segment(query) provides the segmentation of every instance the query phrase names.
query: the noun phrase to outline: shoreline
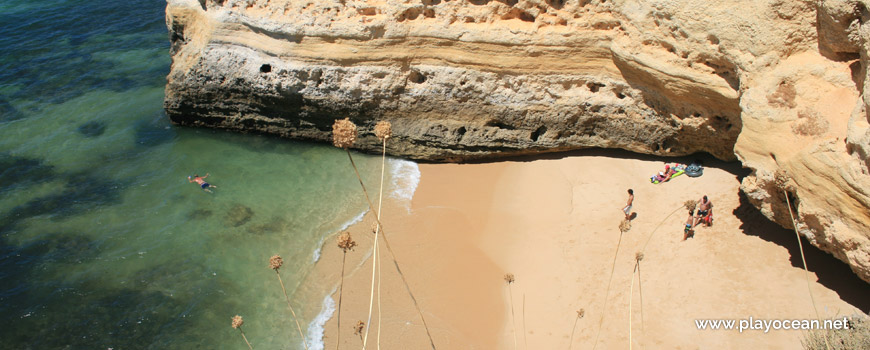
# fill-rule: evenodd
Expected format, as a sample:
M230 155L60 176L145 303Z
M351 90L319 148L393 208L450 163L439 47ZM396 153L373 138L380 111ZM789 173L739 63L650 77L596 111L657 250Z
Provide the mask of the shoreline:
M644 251L642 283L644 307L642 324L637 310L640 300L636 289L632 290L633 345L676 347L692 346L793 348L800 345L800 332L746 333L695 330L692 319L717 318L814 318L802 269L790 264L789 249L762 237L774 229L754 215L740 217L742 203L736 166L717 162L698 179L681 176L661 185L650 185L648 177L672 159L595 150L557 157L464 164L420 164L421 179L408 209L395 200L386 201L382 220L389 240L438 348L513 348L515 323L519 347L544 348L568 347L577 309L585 309L585 317L578 320L572 346L579 348L591 347L602 322L598 347L621 347L628 344L629 287L633 281L634 253ZM348 229L360 245L348 255L343 294L341 348L360 347L363 341L351 329L358 320L367 321L371 283L372 214ZM382 321L381 344L389 348L428 348L429 341L416 309L390 259L382 253ZM695 237L682 243L682 225L687 214L678 209L684 201L707 193L714 202L715 226L697 229ZM813 292L823 317L861 312L838 295L845 288L860 296L869 287L853 283L835 290L811 281ZM341 255L331 236L324 239L323 254L304 284L339 280ZM636 192L634 227L620 238L618 227L628 186ZM325 348L335 348L337 336L335 314L325 324ZM508 288L503 279L505 273L514 273L517 281ZM372 326L367 345L372 346L378 327ZM672 211L654 236L648 234ZM516 319L511 321L511 294ZM812 270L811 280L819 280ZM372 322L377 323L377 307ZM611 266L615 267L610 283Z

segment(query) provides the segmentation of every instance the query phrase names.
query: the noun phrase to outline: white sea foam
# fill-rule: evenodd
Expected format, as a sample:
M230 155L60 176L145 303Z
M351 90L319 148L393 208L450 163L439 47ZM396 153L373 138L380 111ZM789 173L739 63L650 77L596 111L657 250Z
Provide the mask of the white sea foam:
M392 191L391 196L401 200L409 204L415 192L420 180L421 174L418 166L415 162L399 159L391 159L391 185Z
M323 301L321 311L309 325L307 338L309 343L309 350L323 350L325 346L323 339L324 335L324 328L325 324L332 316L336 309L335 304L331 296L336 290L334 287L331 292L327 294Z
M322 250L325 240L328 235L336 231L329 231L331 232L326 232L321 235L321 238L316 247L312 257L312 263L316 263L321 256ZM337 231L342 231L347 229L351 226L362 221L366 213L368 213L368 208L355 217L349 220L340 226Z
M420 180L421 174L418 165L414 162L406 160L396 159L390 159L391 191L390 196L404 202L409 206ZM331 296L335 293L336 287L324 297L320 312L309 325L307 335L309 343L309 350L323 350L325 346L323 341L324 333L324 325L331 318L335 311L335 302ZM331 231L323 234L313 255L312 263L316 263L321 256L321 249L326 238L331 233L336 231ZM357 223L361 222L368 210L366 210L344 224L337 231L344 230ZM372 255L371 250L366 253ZM367 258L362 261L369 260Z

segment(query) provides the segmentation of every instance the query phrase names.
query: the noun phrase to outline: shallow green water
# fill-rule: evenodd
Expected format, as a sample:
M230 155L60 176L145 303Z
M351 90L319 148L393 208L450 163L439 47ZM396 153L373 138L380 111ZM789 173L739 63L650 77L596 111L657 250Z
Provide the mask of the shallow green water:
M75 0L31 2L15 0L0 5L0 71L0 340L0 349L204 349L245 347L238 334L229 326L232 315L244 315L246 335L261 349L302 348L285 311L281 293L267 259L274 253L283 255L286 264L281 273L291 293L312 266L322 239L358 216L366 208L345 152L325 145L313 145L266 137L171 126L162 111L163 87L169 64L168 45L163 15L164 2L139 0L106 4ZM417 169L410 162L390 161L394 173L392 190L412 192ZM370 184L375 184L380 159L358 155L354 156ZM210 173L209 182L217 186L212 195L186 180L195 173ZM298 307L315 313L322 308L323 298L295 301ZM312 318L303 321L317 339Z

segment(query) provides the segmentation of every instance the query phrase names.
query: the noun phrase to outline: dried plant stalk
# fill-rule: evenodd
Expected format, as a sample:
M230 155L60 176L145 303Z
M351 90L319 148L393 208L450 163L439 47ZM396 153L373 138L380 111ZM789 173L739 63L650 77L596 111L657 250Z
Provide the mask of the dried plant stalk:
M573 339L578 321L585 316L585 309L582 308L576 311L577 317L575 318L575 322L572 328L572 331L571 336L569 342L569 350L572 348L573 344Z
M232 328L237 329L239 330L245 342L248 346L250 350L252 350L252 347L241 328L244 322L242 317L238 315L237 315L232 318L232 325L231 323Z
M306 350L308 349L307 342L304 334L301 329L301 326L298 320L298 318L292 306L284 284L281 278L279 270L283 265L283 259L278 255L273 255L269 261L269 267L275 271L283 292L285 299L293 317L297 329L303 342L303 345Z
M640 263L644 258L644 252L637 251L635 256L636 264L633 272L631 284L629 297L630 301L629 306L629 349L631 349L633 345L632 334L632 315L633 317L632 308L633 294L634 276L637 272L638 280L641 305L641 319L643 325L643 311L642 294L640 274Z
M333 144L337 147L345 149L349 148L355 143L357 135L357 126L347 118L339 120L336 120L333 125Z
M633 301L633 287L637 270L637 259L636 261L635 268L632 275L629 297L629 350L631 350L633 346L632 327L632 321L633 315L632 311Z
M619 225L619 229L621 233L625 233L629 231L631 228L631 221L629 220L622 220Z
M642 282L642 278L640 261L642 261L645 255L641 252L636 253L636 263L638 278L639 291L640 307L642 330L645 330L643 311L643 303Z
M352 238L350 232L345 231L340 234L336 245L346 253L348 250L352 250L357 244Z
M611 271L606 290L604 302L604 306L602 307L601 316L599 320L598 330L597 330L595 339L593 345L593 350L597 347L597 343L600 335L603 322L604 318L606 314L606 308L608 300L609 295L609 291L612 283L612 279L615 271L615 266L621 244L621 241L624 231L620 233L612 264Z
M232 322L231 324L232 328L236 329L240 328L243 324L244 323L243 318L239 315L237 315L232 318Z
M339 294L337 317L338 332L336 344L336 350L339 347L341 330L340 321L342 300L343 288L343 279L346 260L346 254L348 250L352 250L357 244L352 238L350 232L345 231L340 234L337 241L337 245L343 252L343 257L341 271L341 278Z
M377 333L376 337L377 341L377 348L380 349L381 319L382 319L380 291L381 283L381 269L382 263L380 257L379 240L381 228L381 218L385 171L385 160L387 139L392 136L391 124L386 121L379 121L375 127L375 134L382 142L382 160L381 173L376 221L372 226L372 230L375 235L375 243L373 253L372 275L371 284L370 307L367 321L371 322L375 292L375 276L377 273L377 292L378 308ZM366 336L363 340L363 349L366 348L368 332L366 332ZM425 318L423 321L425 326ZM410 288L408 290L410 295ZM434 343L432 345L434 349Z
M380 219L380 210L375 209L359 172L352 157L350 150L343 146L346 152L349 160L361 187L370 210L374 213L378 224L381 228L379 231L396 269L401 278L404 285L421 319L432 349L436 349L430 330L417 300L413 294L407 281L401 269L394 253L385 234ZM336 131L339 131L338 135L345 134L342 130L348 128L344 126L336 126L342 121L336 121L336 125L334 125L334 144L339 147L347 142L340 142L336 143ZM355 124L354 126L353 138L355 139ZM364 341L364 350L365 348L365 339ZM374 270L375 264L372 265ZM376 235L376 243L377 241L377 233Z
M276 270L283 266L283 260L279 255L275 255L270 258L270 269Z
M684 203L684 207L688 210L693 212L696 207L697 203L693 200L687 200Z
M387 139L391 137L392 135L391 123L387 121L379 121L374 128L375 135L383 142Z
M512 273L508 273L504 275L504 279L508 285L510 298L511 311L514 340L515 350L517 347L516 322L515 318L513 302L512 291L511 285L515 282L515 277Z
M362 335L363 330L365 327L365 322L361 321L363 320L358 320L357 324L354 327L354 334L359 336L361 341L363 340L363 333Z

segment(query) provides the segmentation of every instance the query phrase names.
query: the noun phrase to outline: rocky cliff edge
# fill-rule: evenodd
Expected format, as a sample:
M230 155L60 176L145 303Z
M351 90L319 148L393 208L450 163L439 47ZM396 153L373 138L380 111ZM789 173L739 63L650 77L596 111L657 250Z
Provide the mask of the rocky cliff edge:
M790 229L789 202L800 232L815 245L849 264L860 277L870 283L870 131L866 81L870 32L867 0L799 1L795 0L738 0L722 3L703 0L431 0L409 1L359 0L330 1L248 0L169 0L166 11L173 61L167 84L165 108L173 123L260 132L292 138L327 141L335 118L349 117L361 126L360 150L377 149L372 129L376 120L392 121L394 137L388 150L393 155L433 161L454 161L595 147L619 148L642 153L678 156L704 151L724 160L739 160L753 172L743 180L742 191L768 218Z

